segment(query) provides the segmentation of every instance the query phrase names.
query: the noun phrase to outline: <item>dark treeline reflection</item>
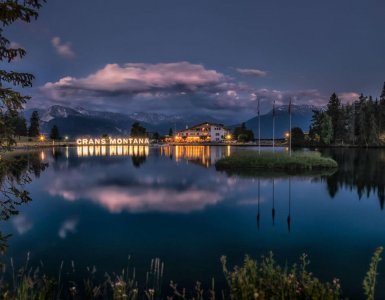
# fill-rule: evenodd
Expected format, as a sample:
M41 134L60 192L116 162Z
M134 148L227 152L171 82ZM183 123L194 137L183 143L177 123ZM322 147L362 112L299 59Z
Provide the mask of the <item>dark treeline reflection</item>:
M326 156L330 156L338 162L339 166L338 171L331 175L323 178L326 182L329 193L332 198L335 196L340 188L348 188L352 190L356 190L360 200L365 194L367 197L372 193L376 193L382 210L385 202L385 150L381 149L360 149L325 149L321 152Z
M24 189L24 186L30 182L35 178L39 177L42 171L44 171L48 164L41 162L41 157L38 152L26 152L22 154L11 153L3 155L0 160L0 220L3 221L8 219L13 215L18 214L19 210L18 211L19 206L32 200L29 195L28 191ZM6 243L8 236L4 235L0 230L0 251L3 252L6 247Z

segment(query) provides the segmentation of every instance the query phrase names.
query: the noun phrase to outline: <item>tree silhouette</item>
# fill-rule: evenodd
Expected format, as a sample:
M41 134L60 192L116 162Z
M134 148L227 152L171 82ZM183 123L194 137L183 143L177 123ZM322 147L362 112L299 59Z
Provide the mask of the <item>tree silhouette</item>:
M37 111L33 111L33 112L30 119L30 126L28 130L28 133L29 137L37 137L40 133L40 129L39 131L40 124L39 126L40 119Z

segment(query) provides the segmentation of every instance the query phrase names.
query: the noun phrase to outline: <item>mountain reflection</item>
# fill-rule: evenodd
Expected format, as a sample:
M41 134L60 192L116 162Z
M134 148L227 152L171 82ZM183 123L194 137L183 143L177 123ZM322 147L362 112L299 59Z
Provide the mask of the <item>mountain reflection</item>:
M360 200L365 194L368 198L371 193L376 193L382 210L384 208L385 198L385 178L384 174L385 166L385 151L381 149L326 149L322 151L323 155L331 157L337 161L339 165L338 171L332 175L327 177L323 177L323 180L326 181L329 194L333 199L341 188L347 188L351 190L356 190Z

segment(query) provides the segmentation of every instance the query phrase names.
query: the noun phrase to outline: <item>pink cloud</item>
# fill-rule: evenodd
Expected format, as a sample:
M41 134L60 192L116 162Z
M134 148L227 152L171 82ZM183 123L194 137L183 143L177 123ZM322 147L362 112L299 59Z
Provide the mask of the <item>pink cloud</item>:
M160 90L170 90L177 89L193 91L203 87L218 84L224 80L224 75L214 70L205 69L202 65L188 63L188 62L149 64L141 63L129 63L122 66L115 64L108 64L103 68L84 78L64 77L58 81L53 83L49 82L43 86L43 90L50 92L54 90L71 91L88 91L98 93L130 93L134 94Z
M267 72L262 70L256 69L249 69L237 68L236 71L241 74L246 76L259 77L265 77L267 74Z
M358 99L360 95L358 93L354 92L342 92L344 93L339 93L338 96L341 101L342 104L346 104L351 103L357 100L359 100Z
M57 53L58 54L63 57L67 59L71 59L75 57L75 54L71 48L71 44L69 43L62 43L60 38L58 37L53 37L51 41L51 43Z

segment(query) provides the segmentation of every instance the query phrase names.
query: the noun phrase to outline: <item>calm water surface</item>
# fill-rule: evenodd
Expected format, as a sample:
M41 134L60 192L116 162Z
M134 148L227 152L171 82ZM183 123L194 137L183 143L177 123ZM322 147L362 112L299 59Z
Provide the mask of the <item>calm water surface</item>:
M33 201L20 207L21 213L2 224L1 231L13 234L7 255L21 264L30 250L32 262L44 261L47 271L56 273L62 259L68 267L72 259L80 272L87 266L95 265L102 275L105 271L119 271L125 266L129 254L137 268L139 280L144 280L144 272L148 269L151 258L160 257L165 263L165 281L173 279L185 286L192 286L197 279L209 283L213 275L219 285L224 283L219 258L226 254L231 265L240 263L246 253L256 258L272 250L281 264L296 262L301 253L307 253L311 260L310 269L319 277L326 280L340 277L347 296L361 299L361 283L367 269L372 252L378 246L385 245L385 213L383 209L385 180L385 150L344 150L324 151L323 155L331 156L340 162L340 169L330 176L244 177L217 172L213 164L217 159L243 148L217 147L180 147L95 149L85 147L42 151L35 154L50 165L27 188L31 193ZM377 299L385 299L385 264L381 264Z

